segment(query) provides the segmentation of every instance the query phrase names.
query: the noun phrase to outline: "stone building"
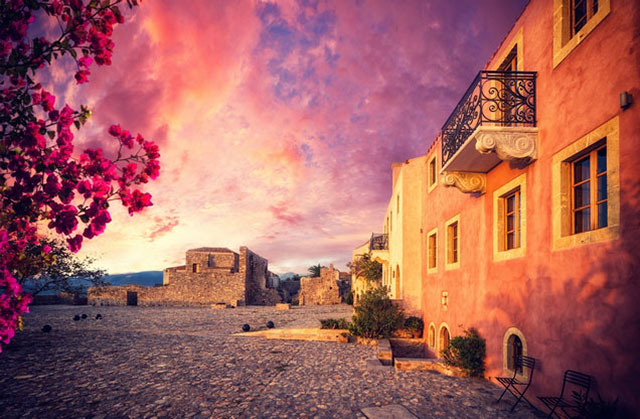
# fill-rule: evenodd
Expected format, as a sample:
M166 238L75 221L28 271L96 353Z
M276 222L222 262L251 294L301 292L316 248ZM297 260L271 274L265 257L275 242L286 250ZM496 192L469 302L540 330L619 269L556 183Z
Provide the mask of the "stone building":
M240 247L239 254L226 248L203 247L186 251L186 265L167 268L163 271L163 285L158 287L125 286L113 287L90 288L88 292L89 304L119 305L201 305L224 303L232 306L245 305L271 305L281 302L278 293L270 287L272 283L267 260L245 247Z
M391 289L391 296L407 311L419 313L424 322L427 349L438 355L453 337L474 326L486 340L487 377L515 375L524 380L529 373L514 362L520 354L539 359L527 398L541 407L535 396L558 395L565 369L577 370L593 377L598 386L591 395L611 401L619 397L619 407L627 412L640 411L638 360L640 349L640 292L640 180L640 72L640 2L623 0L531 0L497 49L458 100L439 133L425 139L424 155L392 165L392 192L381 226L388 239L388 251L378 259L384 264L382 283ZM366 243L354 250L354 258L373 249Z
M328 268L322 267L320 277L304 277L300 279L300 288L298 300L300 305L319 305L340 304L342 301L341 288L345 288L343 284L344 280L340 276L341 272L330 265Z

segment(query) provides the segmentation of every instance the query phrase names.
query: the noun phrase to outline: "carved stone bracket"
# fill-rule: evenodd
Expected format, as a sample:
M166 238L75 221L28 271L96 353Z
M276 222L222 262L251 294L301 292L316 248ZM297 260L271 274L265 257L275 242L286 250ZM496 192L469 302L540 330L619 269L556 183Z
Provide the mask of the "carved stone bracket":
M453 186L465 193L478 193L483 194L486 190L486 176L484 173L468 172L448 171L443 173L443 184L446 186Z
M537 135L537 129L523 129L503 128L499 130L481 130L476 135L476 150L484 154L495 152L500 159L504 161L512 161L516 163L527 163L537 158L537 149L536 145Z

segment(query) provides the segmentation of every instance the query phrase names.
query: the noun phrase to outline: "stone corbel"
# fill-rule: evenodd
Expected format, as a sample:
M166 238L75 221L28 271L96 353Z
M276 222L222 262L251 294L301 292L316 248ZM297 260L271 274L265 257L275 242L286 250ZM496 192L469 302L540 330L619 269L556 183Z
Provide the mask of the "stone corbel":
M454 186L464 193L478 193L483 194L486 190L486 177L485 173L449 171L443 172L443 184L446 186Z
M495 152L500 159L504 161L511 161L517 163L527 163L537 158L537 151L536 147L537 131L521 130L517 131L513 130L508 132L502 131L493 131L479 132L476 137L476 149L481 153L488 153Z

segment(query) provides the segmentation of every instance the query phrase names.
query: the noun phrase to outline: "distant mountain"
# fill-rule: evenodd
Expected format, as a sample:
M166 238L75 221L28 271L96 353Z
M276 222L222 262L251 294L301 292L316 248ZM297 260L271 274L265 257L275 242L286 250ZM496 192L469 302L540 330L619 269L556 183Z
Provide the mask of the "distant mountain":
M104 280L113 286L130 285L148 286L152 287L157 284L162 284L162 271L145 271L141 272L118 274L109 275L105 276Z
M287 280L291 278L296 275L298 275L301 277L306 276L306 274L302 274L302 275L294 273L295 272L286 272L288 273L277 274L281 280Z

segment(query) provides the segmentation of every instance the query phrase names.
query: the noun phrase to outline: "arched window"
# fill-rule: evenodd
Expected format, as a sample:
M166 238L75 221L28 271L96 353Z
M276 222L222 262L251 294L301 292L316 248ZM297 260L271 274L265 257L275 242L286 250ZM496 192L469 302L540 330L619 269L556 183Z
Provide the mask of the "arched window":
M428 330L428 345L431 349L435 350L436 342L436 333L435 324L431 323Z

